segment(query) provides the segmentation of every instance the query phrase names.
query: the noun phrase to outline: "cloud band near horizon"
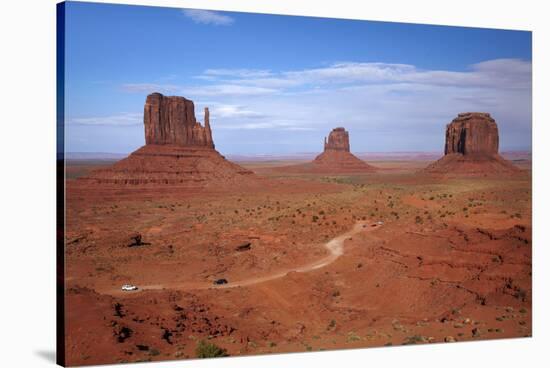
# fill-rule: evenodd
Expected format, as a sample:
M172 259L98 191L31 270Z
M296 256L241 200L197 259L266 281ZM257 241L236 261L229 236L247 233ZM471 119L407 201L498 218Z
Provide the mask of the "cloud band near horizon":
M325 66L299 70L207 69L182 84L175 83L165 84L152 81L125 83L118 87L121 92L146 95L153 92L180 95L195 101L197 112L206 106L210 107L214 130L223 147L225 131L283 131L324 134L334 126L344 125L357 136L368 136L367 140L376 141L376 136L387 137L426 132L426 138L440 136L442 127L461 111L487 111L496 118L505 144L509 144L513 136L522 138L522 142L531 142L531 63L520 59L494 59L474 64L464 71L438 70L423 70L412 65L375 62L338 62ZM139 118L140 111L100 117L76 117L69 120L69 124L84 125L99 125L134 126L143 123ZM426 147L436 147L430 142ZM360 148L368 148L369 142Z

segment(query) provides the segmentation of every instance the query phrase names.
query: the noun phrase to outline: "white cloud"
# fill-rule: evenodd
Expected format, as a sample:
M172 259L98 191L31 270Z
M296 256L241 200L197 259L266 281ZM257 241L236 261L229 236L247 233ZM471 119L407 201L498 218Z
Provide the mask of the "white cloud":
M260 118L265 116L257 111L253 111L248 109L244 106L238 105L232 105L221 104L213 106L213 113L212 117L215 118Z
M220 124L215 128L222 130L247 130L270 129L275 129L279 131L305 131L316 130L312 127L302 126L300 122L286 121L272 120L267 121L251 122L244 123L224 124Z
M186 9L182 9L182 13L187 17L191 19L196 23L201 24L226 25L230 25L234 22L234 18L227 15L222 14L218 12L208 10Z
M84 117L74 118L68 119L68 124L75 125L85 125L89 126L100 125L123 126L129 126L141 124L143 123L143 113L121 113L116 115L93 117Z
M326 67L274 72L261 69L208 69L196 77L204 81L201 85L182 86L165 84L145 83L124 84L122 88L129 92L145 92L180 93L192 96L213 96L217 97L228 96L263 95L278 93L292 93L298 91L305 93L316 93L324 88L352 88L358 86L370 86L378 84L402 86L407 85L421 91L427 87L443 86L467 88L531 89L531 62L513 59L497 59L474 64L467 71L423 70L412 65L402 64L345 62L336 63Z
M210 70L205 71L202 76L211 81L228 82L224 77L233 77L229 81L234 84L243 84L266 88L285 88L305 86L315 86L357 84L374 84L409 83L431 85L441 85L469 87L479 86L484 87L517 88L531 88L531 63L514 59L498 59L472 65L470 69L465 71L427 70L420 69L412 65L402 64L345 62L335 63L327 67L285 71L278 73L266 72L262 73L245 72L241 69L225 69L218 73L214 73Z
M147 94L155 92L164 93L173 93L178 92L181 88L180 86L163 84L147 83L126 83L121 86L124 91L134 93L147 93Z
M426 151L442 149L445 126L461 111L483 111L491 113L498 123L501 134L501 147L529 147L531 139L531 62L513 59L496 59L475 64L464 70L428 70L405 64L342 62L318 68L276 71L260 69L207 69L198 77L205 77L194 85L182 85L128 84L124 90L150 92L163 89L197 101L209 101L196 104L198 112L204 106L210 107L214 131L225 131L214 138L221 149L235 145L229 138L240 130L249 131L248 139L252 139L259 149L267 151L283 138L297 151L316 151L322 143L322 139L334 126L345 126L352 134L352 149L358 151L408 150ZM280 131L293 132L278 136Z
M181 87L181 91L187 95L192 96L235 96L258 95L273 94L271 93L277 92L275 89L256 86L249 86L234 84L218 84L214 85L195 86L185 87Z
M208 85L193 86L173 85L150 83L128 83L121 85L123 91L131 93L142 93L149 94L155 92L166 94L180 94L186 96L234 96L261 95L270 94L276 92L276 89L257 86L250 86L238 84L233 84L229 83Z

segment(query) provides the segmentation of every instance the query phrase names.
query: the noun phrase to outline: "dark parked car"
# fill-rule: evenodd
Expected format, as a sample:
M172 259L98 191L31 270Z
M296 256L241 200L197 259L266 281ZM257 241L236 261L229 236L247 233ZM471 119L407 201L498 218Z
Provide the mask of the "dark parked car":
M227 283L229 282L226 279L222 278L220 279L218 279L213 282L213 284L218 285L228 284Z

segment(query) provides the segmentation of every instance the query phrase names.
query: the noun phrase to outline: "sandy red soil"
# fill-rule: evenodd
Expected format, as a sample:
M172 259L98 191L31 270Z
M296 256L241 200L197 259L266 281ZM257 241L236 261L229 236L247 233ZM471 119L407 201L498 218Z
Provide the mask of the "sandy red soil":
M197 343L203 339L227 350L228 355L256 354L517 337L531 336L531 174L504 178L440 178L416 174L423 165L415 161L372 163L381 168L377 173L345 175L279 173L272 162L267 169L257 163L247 167L265 177L265 184L257 188L201 191L168 186L160 187L88 185L72 179L67 180L66 297L67 364L71 365L195 358ZM341 254L334 255L327 245L334 238L341 240ZM121 292L120 287L128 282L139 287L137 292ZM73 177L88 170L82 163L77 168L67 167ZM131 247L133 235L140 233L144 244ZM218 277L228 279L228 284L221 287L212 284Z

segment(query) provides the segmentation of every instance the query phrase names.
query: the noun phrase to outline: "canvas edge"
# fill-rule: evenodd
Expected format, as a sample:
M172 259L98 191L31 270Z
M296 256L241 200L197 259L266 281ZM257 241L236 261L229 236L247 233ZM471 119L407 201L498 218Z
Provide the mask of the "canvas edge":
M65 235L65 152L64 143L65 129L64 124L65 96L65 2L56 3L56 116L56 210L56 363L61 366L65 366L66 362L65 345L65 261L64 255L65 249L64 243Z

